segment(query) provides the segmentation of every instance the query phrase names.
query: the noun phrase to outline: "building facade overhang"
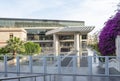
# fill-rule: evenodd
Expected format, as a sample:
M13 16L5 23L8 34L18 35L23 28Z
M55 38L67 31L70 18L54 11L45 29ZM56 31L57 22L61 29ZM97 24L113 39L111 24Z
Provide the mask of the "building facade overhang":
M0 32L23 32L27 34L27 31L23 28L15 28L9 27L11 28L0 28Z
M83 26L81 27L63 27L52 30L51 30L47 32L46 31L46 35L59 34L65 33L63 34L68 33L88 33L92 31L95 27L93 26Z

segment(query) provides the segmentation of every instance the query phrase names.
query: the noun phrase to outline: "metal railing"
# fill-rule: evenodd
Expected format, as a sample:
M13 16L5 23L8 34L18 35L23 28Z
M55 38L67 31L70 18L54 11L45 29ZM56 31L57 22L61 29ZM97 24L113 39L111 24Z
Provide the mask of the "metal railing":
M36 80L36 78L39 77L43 77L43 81L45 81L45 76L48 76L44 74L32 74L30 75L22 75L14 77L0 77L0 81L5 80L9 80L18 79L16 80L21 81L21 79L26 78L32 78L32 81L37 81ZM34 77L34 80L33 79Z
M41 56L43 57L38 56L38 59L37 59L32 56L27 56L25 60L21 61L20 61L24 56L23 57L19 56L16 57L15 65L9 64L9 61L7 60L9 56L3 56L4 58L4 60L1 60L0 67L0 73L6 77L2 79L9 78L9 79L11 78L7 76L12 76L9 74L16 74L16 76L18 79L23 76L20 75L23 74L28 74L26 73L34 74L38 74L32 77L37 77L37 75L40 76L39 74L43 74L41 76L56 75L63 75L80 76L90 76L88 75L97 76L120 76L120 62L119 60L120 58L115 56L84 56L80 57L75 55L76 56L66 56L72 58L68 64L71 63L70 67L69 65L64 67L61 66L62 58L64 58L64 56ZM83 62L88 64L86 65L88 66L82 66L82 60L87 62ZM25 75L24 75L25 78L30 77ZM85 57L87 58L85 61L83 57ZM31 77L33 76L32 75L30 75ZM57 66L54 65L57 64ZM111 71L115 70L114 71L114 72Z
M13 77L0 77L0 81L9 81L7 80L12 81L14 80L17 81L15 80L19 81L23 81L23 80L24 79L24 81L66 81L70 80L68 81L79 81L82 80L81 77L85 77L90 79L87 81L91 81L89 80L92 79L92 77L96 77L104 79L105 78L107 78L107 81L109 81L109 78L112 77L116 78L117 77L118 78L120 76L108 76L110 77L106 76L101 76L97 75L91 76L86 75L72 74L32 74L28 75L24 75ZM66 80L65 77L70 77ZM79 78L81 79L77 80L77 78ZM27 80L25 80L25 79L29 79ZM42 78L39 78L40 77Z

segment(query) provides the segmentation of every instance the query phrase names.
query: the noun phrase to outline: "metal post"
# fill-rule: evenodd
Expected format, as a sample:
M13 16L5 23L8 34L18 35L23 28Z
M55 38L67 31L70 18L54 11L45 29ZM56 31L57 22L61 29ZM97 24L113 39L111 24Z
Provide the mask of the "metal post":
M88 56L88 71L89 75L92 75L92 56Z
M105 56L105 75L109 76L109 57L107 56Z
M32 56L29 56L29 67L31 74L33 71L32 64L33 66L32 62L33 64L32 60Z
M51 81L51 75L49 75L49 80Z
M93 51L93 53L94 63L96 63L96 51Z
M46 77L44 73L43 80L44 81L46 81Z
M30 73L33 73L33 63L32 56L29 56L29 65ZM33 81L33 77L31 77L31 81Z
M77 72L77 57L80 57L78 56L73 56L73 74L76 74ZM73 76L73 81L76 81L76 76Z
M34 81L36 81L36 76L35 79Z
M18 81L20 81L20 78L18 78Z
M5 72L4 76L7 77L8 76L7 71L7 56L5 54L4 59L4 74Z
M43 58L43 64L44 76L44 81L46 81L46 76L45 75L47 72L47 63L45 55Z
M119 59L118 62L118 71L120 71L120 56L117 58Z
M55 76L54 80L57 81L55 80L61 81L61 75L60 76L59 74L61 74L61 57L59 54L57 57L57 64L58 70L58 75L57 75L53 75Z
M44 75L47 71L47 66L46 57L44 55L43 63Z
M19 56L17 56L16 60L17 58L17 67L16 65L17 72L17 76L21 75L20 74L20 67Z
M59 54L58 59L58 64L57 62L58 66L58 74L61 74L61 56Z
M56 79L55 75L53 75L54 79L53 77L53 81L57 80Z
M77 70L77 56L74 56L73 59L73 73L76 74Z

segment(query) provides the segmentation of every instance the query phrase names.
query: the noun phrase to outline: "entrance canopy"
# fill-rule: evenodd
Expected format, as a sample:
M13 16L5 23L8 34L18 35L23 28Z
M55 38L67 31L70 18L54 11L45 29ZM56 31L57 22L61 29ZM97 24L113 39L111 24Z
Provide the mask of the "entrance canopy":
M49 35L57 33L68 33L66 32L73 33L75 32L80 33L87 33L91 32L94 28L94 26L83 26L85 27L81 26L83 27L63 27L52 30L51 30L47 32L46 31L46 35Z

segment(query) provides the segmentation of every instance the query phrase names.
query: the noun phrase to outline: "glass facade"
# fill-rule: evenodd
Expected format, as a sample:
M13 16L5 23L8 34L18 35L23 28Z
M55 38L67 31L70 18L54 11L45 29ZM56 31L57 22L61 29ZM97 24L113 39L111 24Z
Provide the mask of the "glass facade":
M48 36L45 35L45 33L49 30L41 29L26 29L27 31L27 39L30 40L53 40L53 36L52 35Z
M86 49L87 45L87 41L82 41L82 50L84 51L88 49Z
M53 36L51 35L52 36L48 36L40 34L27 34L27 39L30 40L53 40Z
M77 21L63 20L49 20L45 19L47 20L43 19L45 20L39 19L21 19L15 18L17 19L13 18L0 18L0 27L23 27L21 28L26 27L58 27L73 26L84 26L84 21Z
M74 35L59 35L60 45L60 51L63 52L67 52L71 51L74 47Z
M82 34L82 39L87 39L87 34L83 35Z
M74 36L72 35L59 35L59 39L62 40L73 40L74 38Z
M43 19L27 19L11 18L0 18L0 27L2 28L6 28L10 27L14 28L18 27L19 28L25 28L25 29L27 32L27 39L28 41L32 41L38 43L39 43L42 48L42 50L43 52L47 50L50 51L52 50L53 52L53 35L47 36L44 34L48 31L54 29L55 26L55 28L58 27L71 27L84 26L84 21L78 21L62 20L49 20L45 19L47 20ZM74 35L61 35L59 36L59 40L62 40L63 41L60 41L60 45L61 49L60 50L64 52L64 51L68 50L66 51L69 51L74 48ZM85 48L86 44L86 42L82 42L82 48ZM83 35L82 38L83 39L87 39L87 35ZM12 35L9 36L12 37ZM51 27L53 28L48 28Z

